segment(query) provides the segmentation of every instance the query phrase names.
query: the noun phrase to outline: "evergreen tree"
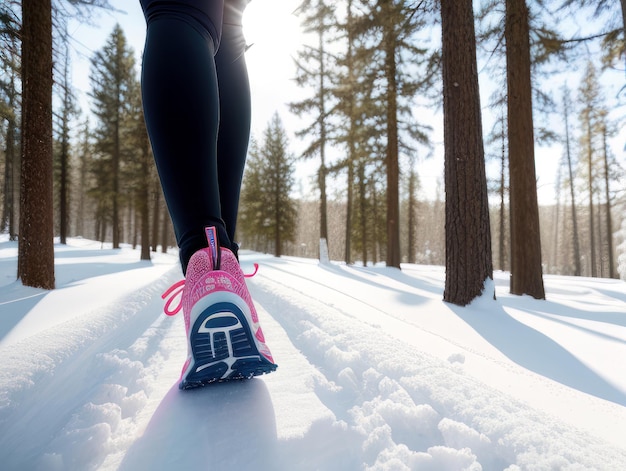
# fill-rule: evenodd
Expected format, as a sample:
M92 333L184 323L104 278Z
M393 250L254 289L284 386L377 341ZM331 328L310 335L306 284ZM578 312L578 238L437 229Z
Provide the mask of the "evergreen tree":
M582 273L580 254L580 249L577 214L577 205L575 195L573 164L573 159L570 142L570 137L569 120L571 103L569 90L565 86L563 98L563 110L565 130L565 155L567 164L570 198L572 222L573 228L571 232L572 236L572 241L574 253L574 275L579 277Z
M487 278L493 278L488 200L482 134L481 114L476 57L476 43L474 29L474 20L471 0L441 0L442 35L442 53L444 113L445 180L446 196L446 274L444 300L459 305L466 305L483 292Z
M338 118L337 123L335 141L346 148L346 156L332 168L337 171L345 169L347 174L345 233L344 255L346 263L352 263L353 252L360 252L360 257L363 263L368 263L368 247L373 248L376 243L386 243L386 225L380 223L384 220L384 210L382 219L373 220L371 216L375 212L364 209L375 204L367 198L373 198L376 193L369 190L380 185L386 173L380 156L386 153L383 119L385 112L382 100L376 99L379 82L376 78L378 73L375 58L377 44L372 41L372 34L375 38L375 29L369 15L362 10L356 16L353 11L359 11L359 0L347 0L345 20L337 24L338 32L345 44L345 53L339 52L337 56L338 74L333 93L337 101L334 111Z
M505 110L502 108L500 116L495 122L485 144L493 150L485 155L486 159L498 160L499 164L499 173L498 178L488 182L490 193L498 195L498 211L497 226L494 226L494 234L497 234L497 268L500 270L507 270L507 236L508 232L506 223L508 219L507 215L508 175L507 130L505 114ZM506 107L505 97L499 96L498 102L503 101Z
M508 104L508 131L510 186L511 252L511 293L516 294L528 294L537 299L545 299L542 270L540 233L534 157L534 142L531 77L531 61L529 35L529 14L526 0L506 0L505 38L506 42Z
M110 201L113 248L119 248L121 233L121 171L124 154L123 123L128 110L129 96L135 74L135 63L133 50L128 46L126 38L118 23L114 28L103 49L97 51L92 59L91 81L92 85L93 111L98 121L95 133L95 149L99 156L99 163L94 169L99 186L91 191L98 198L100 211L104 212L108 210L106 201ZM100 213L101 223L104 215Z
M290 196L294 183L294 158L288 153L288 141L280 117L275 114L265 131L262 145L252 142L249 159L244 179L240 228L245 238L251 242L256 250L265 247L266 252L271 246L276 257L283 253L283 243L294 240L297 218L297 206Z
M56 169L54 183L58 185L59 227L60 244L66 244L69 228L69 213L70 197L69 193L70 183L70 122L73 116L77 111L74 104L75 99L72 91L69 76L69 51L66 49L64 60L65 65L62 80L58 82L58 86L61 90L62 107L58 119L58 150L55 157Z
M617 270L622 280L626 281L626 218L623 218L621 226L618 233L621 237L622 242L617 247L616 253L617 257Z
M4 158L4 169L2 187L2 210L0 216L0 231L8 232L10 240L17 240L17 218L19 197L20 141L20 121L21 109L19 83L20 55L19 35L18 31L19 27L18 18L8 5L0 5L0 120L3 124L0 128L0 133L4 146L0 150Z
M87 237L85 225L85 221L87 213L87 194L90 158L92 154L91 132L89 126L89 120L86 119L82 129L77 151L78 164L77 173L77 186L76 190L78 201L76 207L75 224L75 232L78 236Z
M48 289L53 289L55 285L54 268L52 170L52 27L50 0L22 0L22 120L20 221L18 259L18 275L24 285Z
M140 260L150 260L150 240L149 199L150 187L155 178L154 169L150 143L144 119L139 80L131 80L129 84L129 102L124 125L125 132L124 139L133 157L128 159L127 168L127 185L133 189L134 206L139 214L139 221L141 244Z
M316 48L305 45L298 55L296 83L302 87L310 85L315 90L312 97L290 104L290 110L299 116L311 115L315 117L310 125L298 133L299 137L312 136L312 142L304 152L302 157L309 158L315 155L319 155L320 163L317 182L320 193L320 239L328 242L327 201L326 183L328 170L326 152L329 130L329 117L332 106L329 85L333 80L333 65L331 61L332 56L326 52L329 32L335 23L333 6L322 0L304 0L297 9L305 15L303 19L304 32L315 33L318 38L318 44Z
M594 200L597 189L596 178L596 168L597 150L596 137L594 133L598 117L597 111L600 105L599 100L599 93L595 66L589 62L579 90L581 106L579 117L581 128L580 148L581 154L581 162L584 166L582 171L586 178L586 185L588 208L589 251L590 275L594 277L598 276L598 249L596 241L596 233Z
M618 278L617 272L615 267L613 235L612 208L611 181L611 169L614 163L612 157L608 144L608 139L613 134L608 128L607 117L608 111L604 109L599 110L599 119L597 132L599 133L601 140L601 153L603 172L604 187L606 234L606 239L608 267L607 275L611 278Z
M419 186L419 178L415 169L414 159L411 159L410 168L408 178L408 202L407 206L408 214L407 220L408 232L408 263L415 264L417 251L416 246L417 220L416 221L417 211L417 198L416 194Z
M347 171L346 207L344 257L346 264L352 264L352 250L351 237L353 221L353 196L354 170L357 157L357 135L359 126L357 94L360 88L358 82L359 75L358 68L359 62L355 50L355 40L356 34L353 19L353 0L348 0L346 8L346 20L344 25L346 44L346 53L344 58L338 61L344 65L345 73L341 81L342 85L337 89L337 96L339 100L338 107L339 112L345 117L344 141L347 149L345 164Z
M355 29L358 50L352 53L352 60L360 62L364 68L362 75L368 95L361 109L362 116L360 125L364 127L363 136L365 140L358 144L368 147L361 155L367 155L369 149L382 148L369 155L384 156L386 203L386 240L385 259L388 266L400 267L401 256L400 243L400 213L399 208L400 154L412 154L415 142L427 142L423 126L419 126L412 113L415 104L413 100L418 93L424 98L434 97L437 89L433 86L438 70L438 54L425 47L426 41L422 38L418 39L417 34L432 24L432 15L424 2L417 4L403 0L362 0L358 8L359 14L352 17L353 24L347 27Z

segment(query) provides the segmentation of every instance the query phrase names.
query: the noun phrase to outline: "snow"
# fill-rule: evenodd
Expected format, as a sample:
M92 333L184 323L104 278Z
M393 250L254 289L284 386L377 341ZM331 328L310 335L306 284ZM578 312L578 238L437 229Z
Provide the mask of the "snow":
M252 380L220 384L192 391L178 391L177 381L186 353L183 316L163 316L160 294L182 276L175 254L153 254L153 262L139 262L139 252L128 247L116 250L89 240L71 239L67 246L55 245L57 289L49 292L25 287L15 280L17 245L0 235L0 421L0 463L3 470L169 470L173 469L260 470L427 470L626 469L626 282L618 280L545 276L547 301L509 295L507 273L496 273L494 282L488 280L483 296L464 309L442 302L445 271L437 266L403 265L402 271L379 266L362 267L242 252L243 271L252 271L253 262L260 263L259 273L248 282L269 345L280 368L274 373Z

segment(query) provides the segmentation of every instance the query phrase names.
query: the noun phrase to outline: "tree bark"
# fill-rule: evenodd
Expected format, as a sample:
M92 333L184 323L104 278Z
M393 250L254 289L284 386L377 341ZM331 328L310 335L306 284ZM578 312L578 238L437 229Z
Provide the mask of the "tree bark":
M444 145L446 204L446 274L444 300L459 305L466 305L482 293L487 279L493 277L490 228L479 91L476 58L476 47L472 0L441 0L442 31L442 53L444 116Z
M569 98L569 94L567 91L564 95L564 110L565 132L566 155L568 167L569 184L571 207L573 229L572 232L572 239L574 251L574 276L581 276L582 272L580 256L579 238L578 231L577 215L572 161L570 144L569 125L569 107L570 103Z
M326 116L326 97L327 91L325 85L325 76L326 78L325 65L324 32L323 26L319 29L319 62L320 66L319 79L319 105L322 115L319 120L320 126L320 164L318 176L318 184L320 191L320 239L324 239L328 242L327 204L326 179L327 170L326 167L326 144L327 140L326 123L325 114Z
M389 1L384 1L383 6L384 26L383 41L385 52L385 75L387 82L387 115L386 119L387 131L386 169L387 173L387 246L386 262L387 266L399 268L401 259L400 248L399 213L399 177L398 148L397 85L396 44L393 26L387 18L391 18L391 14L385 14L385 8L389 8Z
M22 101L22 154L21 177L20 221L18 260L18 275L24 285L52 290L55 285L53 231L52 140L52 37L51 0L22 0L22 84L23 88Z
M606 215L606 222L608 261L608 273L609 277L618 279L619 276L615 268L613 240L613 236L612 217L611 212L612 208L610 186L610 177L608 157L607 128L603 122L602 127L603 149L604 179L605 183Z
M506 44L508 100L508 127L509 149L511 235L511 272L510 289L513 294L528 294L537 299L545 299L545 294L542 276L541 250L534 156L534 139L532 109L531 69L529 36L529 21L528 10L525 0L506 0L505 36Z

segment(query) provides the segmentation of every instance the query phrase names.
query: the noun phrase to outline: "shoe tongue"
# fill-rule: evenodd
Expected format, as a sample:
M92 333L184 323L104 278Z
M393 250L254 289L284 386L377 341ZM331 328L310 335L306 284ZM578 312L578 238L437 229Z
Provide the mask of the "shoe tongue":
M219 270L221 263L221 252L218 239L216 228L213 226L205 228L205 233L207 238L208 246L211 258L211 262L214 270Z

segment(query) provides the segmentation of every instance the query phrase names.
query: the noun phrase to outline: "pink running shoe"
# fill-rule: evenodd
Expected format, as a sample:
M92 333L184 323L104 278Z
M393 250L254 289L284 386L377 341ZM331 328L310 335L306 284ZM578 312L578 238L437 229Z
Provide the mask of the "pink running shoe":
M219 381L248 378L274 371L277 367L266 344L256 311L245 282L244 275L235 256L230 250L219 247L214 226L206 229L209 247L198 251L191 257L187 268L186 279L173 285L162 297L167 299L164 310L167 315L174 315L182 309L184 314L188 343L188 358L183 367L179 388L188 389ZM182 291L182 299L174 310L169 309L173 300Z

